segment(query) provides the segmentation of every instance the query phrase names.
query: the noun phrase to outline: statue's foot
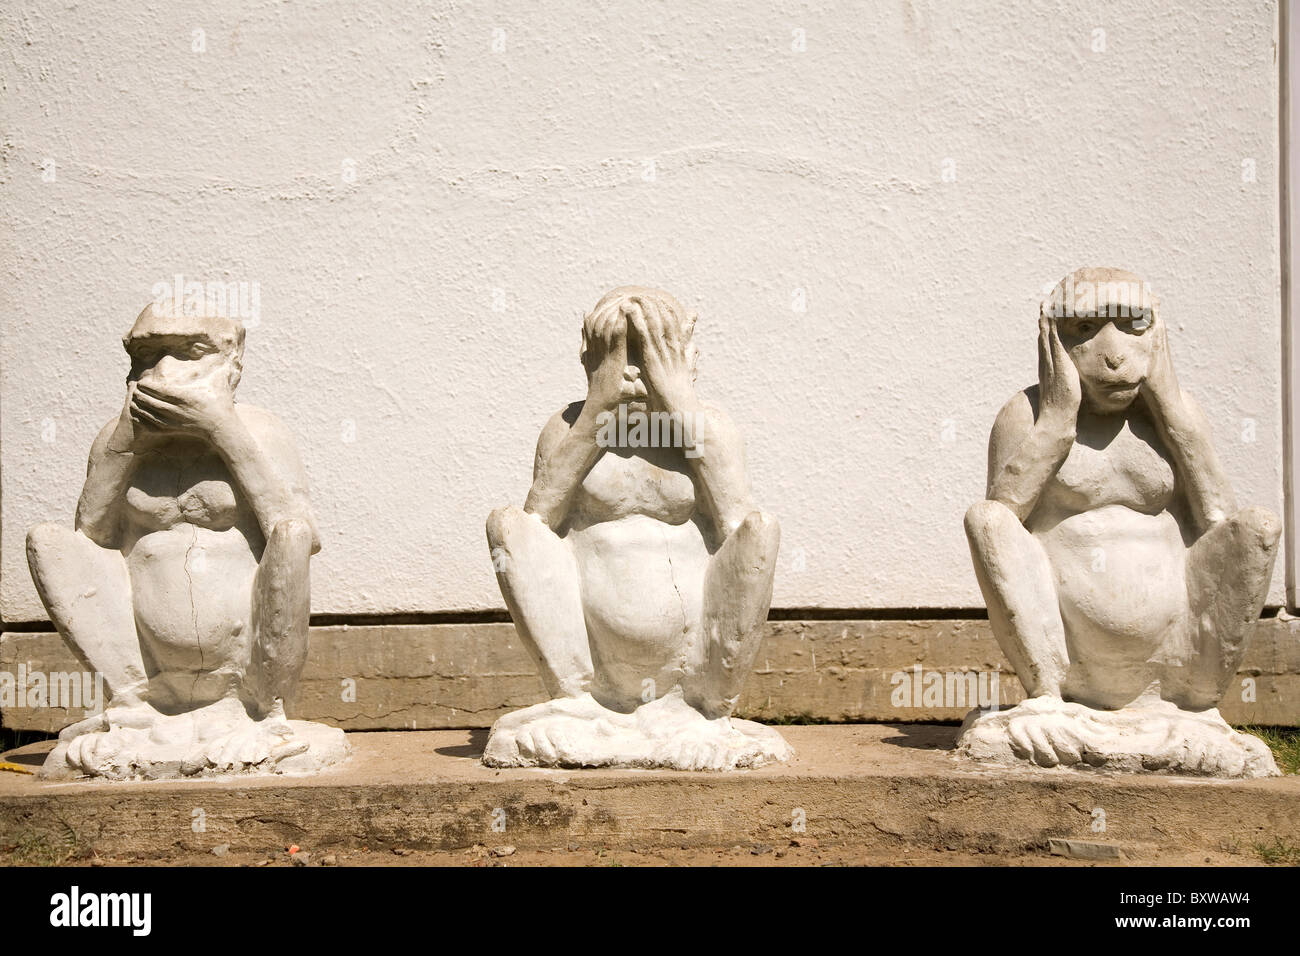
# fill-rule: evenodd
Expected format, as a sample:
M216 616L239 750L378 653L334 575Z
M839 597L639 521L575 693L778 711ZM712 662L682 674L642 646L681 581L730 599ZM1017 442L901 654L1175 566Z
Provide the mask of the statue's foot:
M1007 710L990 712L972 711L963 724L957 744L958 754L977 760L1008 764L1030 763L1044 767L1061 766L1131 772L1163 772L1227 778L1248 778L1280 775L1268 746L1256 737L1234 731L1215 710L1187 712L1166 701L1140 702L1115 711L1100 710L1050 697L1036 697Z
M149 779L230 774L311 773L344 760L349 750L342 730L304 721L287 721L280 706L261 721L250 718L240 701L230 699L179 715L166 715L149 709L149 720L137 708L117 715L111 710L106 713L107 730L89 730L60 741L47 758L41 772L44 777L59 778L87 776L115 779Z
M753 722L725 717L710 720L686 703L679 688L626 714L607 709L588 694L573 698L556 699L503 716L493 726L483 758L485 765L497 767L624 767L693 770L729 770L758 767L773 762L788 760L794 752L775 730Z
M114 728L101 731L81 732L67 742L57 745L42 767L42 776L52 777L80 775L100 775L119 779L132 775L125 768L138 766L142 761L141 746L143 742L135 731L121 728Z
M308 742L296 738L281 709L258 721L251 720L237 701L230 701L238 709L218 705L195 712L197 744L182 763L181 772L186 776L206 772L237 773L273 769L281 759L306 752L309 748Z
M113 727L148 728L162 716L157 710L135 697L127 699L113 699L104 711L90 715L62 729L57 736L60 741L69 741L86 734L108 731Z
M103 713L92 715L65 728L59 733L59 743L48 757L42 769L42 775L49 777L75 776L81 774L105 776L117 779L138 775L133 768L145 767L152 763L148 756L173 730L180 718L164 715L147 704L135 699L128 701L112 701Z

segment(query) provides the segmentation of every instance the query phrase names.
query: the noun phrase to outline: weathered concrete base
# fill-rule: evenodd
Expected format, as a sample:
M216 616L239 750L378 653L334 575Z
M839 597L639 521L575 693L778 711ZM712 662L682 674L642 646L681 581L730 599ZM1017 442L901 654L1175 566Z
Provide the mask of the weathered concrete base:
M547 701L502 717L492 726L483 761L489 767L611 767L715 771L756 768L791 758L791 748L775 729L749 721L724 717L710 720L686 703L679 688L661 698L644 704L627 714L614 712L602 706L590 694Z
M1003 712L972 711L963 724L957 744L958 754L979 761L1010 764L1026 761L1044 767L1062 766L1131 772L1172 773L1227 778L1256 778L1280 775L1269 747L1258 737L1234 731L1215 709L1194 713L1180 710L1171 702L1155 700L1108 712L1053 698L1037 696Z
M235 852L268 852L295 843L319 852L337 848L460 849L478 844L550 849L575 844L616 848L717 847L807 839L829 846L906 850L921 847L999 854L1047 852L1051 838L1210 852L1233 846L1248 854L1253 843L1300 842L1300 776L1227 782L1192 778L1084 773L1062 769L992 769L960 760L952 752L957 728L921 725L783 726L796 755L789 763L727 774L624 770L500 770L481 766L484 731L350 734L354 757L343 767L309 778L254 777L224 781L94 782L56 783L0 772L0 848L48 843L112 857L165 858L181 850L205 851L225 843ZM48 741L5 756L36 766L44 759Z
M1008 708L1024 698L1023 689L996 644L986 620L815 620L766 622L763 642L734 716L768 722L797 716L827 721L960 722L978 702L969 696L902 693L919 668L926 676L997 675L999 704ZM548 699L535 667L510 623L314 626L307 661L295 700L287 701L288 716L328 723L349 730L488 727L500 716ZM1271 618L1256 623L1247 656L1218 709L1230 724L1300 726L1300 621ZM56 633L12 632L0 636L0 674L72 674L82 669ZM0 699L0 717L7 728L55 732L85 715L81 706L9 706Z

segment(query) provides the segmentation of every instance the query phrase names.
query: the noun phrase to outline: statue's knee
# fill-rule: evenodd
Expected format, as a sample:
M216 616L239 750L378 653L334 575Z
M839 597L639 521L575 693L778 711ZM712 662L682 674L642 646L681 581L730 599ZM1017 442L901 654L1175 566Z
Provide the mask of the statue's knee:
M760 511L755 511L748 514L735 531L745 540L752 542L755 549L762 554L773 554L779 546L780 536L779 522L775 517Z
M276 523L272 531L272 544L279 548L294 550L302 548L310 550L313 540L313 532L310 523L304 519L298 518L285 518Z
M1276 547L1282 532L1282 526L1278 517L1266 508L1254 506L1242 509L1230 519L1239 529L1248 544L1269 553Z
M964 523L967 536L973 542L978 542L992 534L996 534L1006 529L1012 523L1019 525L1019 520L1005 505L995 500L981 500L973 504L966 512Z
M28 531L26 543L26 547L29 563L34 566L55 556L65 554L74 549L82 542L91 544L89 539L70 528L54 522L37 524Z
M486 525L487 536L490 547L494 550L501 547L508 548L517 534L525 527L531 516L521 508L514 505L494 509L489 516Z
M67 529L55 523L41 523L29 529L26 541L27 552L30 558L38 558L42 555L48 553L52 548L56 547Z

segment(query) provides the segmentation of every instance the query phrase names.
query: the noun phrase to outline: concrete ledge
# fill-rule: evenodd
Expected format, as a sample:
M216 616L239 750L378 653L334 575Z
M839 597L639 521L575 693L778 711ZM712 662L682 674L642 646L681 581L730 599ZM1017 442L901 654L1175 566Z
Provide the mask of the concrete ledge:
M349 735L355 754L349 766L311 779L247 778L225 782L47 783L28 776L0 772L0 849L44 842L110 857L161 857L228 844L232 852L263 852L295 842L321 852L336 848L452 849L509 843L522 849L562 848L569 842L615 848L717 847L808 838L830 847L953 849L995 854L1046 852L1052 839L1112 843L1127 847L1249 853L1252 843L1300 842L1300 776L1231 783L1154 776L1128 777L1064 770L993 770L969 766L951 754L956 728L916 724L783 727L798 756L788 765L726 775L672 772L492 770L478 764L485 732L463 730ZM51 745L46 740L5 756L37 765ZM1098 809L1104 813L1105 832L1094 831Z
M543 700L542 684L511 623L313 627L308 661L298 697L289 707L290 716L326 722L351 730L486 727L504 713ZM763 647L739 705L737 715L767 721L801 718L822 721L959 721L973 704L962 701L955 706L913 701L913 706L895 707L891 677L918 666L929 672L1000 671L1000 702L1010 706L1023 698L1023 690L993 639L987 620L855 621L769 621ZM1254 679L1256 701L1243 703L1239 684L1220 709L1230 723L1300 726L1300 621L1260 620L1239 679ZM0 640L0 671L16 674L19 665L46 673L74 671L80 667L56 633L5 633ZM55 731L83 715L80 708L0 708L5 728ZM354 685L355 700L344 699Z

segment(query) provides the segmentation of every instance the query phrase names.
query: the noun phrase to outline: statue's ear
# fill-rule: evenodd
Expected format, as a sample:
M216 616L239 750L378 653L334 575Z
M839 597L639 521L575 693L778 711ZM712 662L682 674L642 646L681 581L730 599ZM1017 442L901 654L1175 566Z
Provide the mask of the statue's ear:
M232 392L236 389L242 377L242 356L233 356L231 360L231 369L229 377L230 385Z

